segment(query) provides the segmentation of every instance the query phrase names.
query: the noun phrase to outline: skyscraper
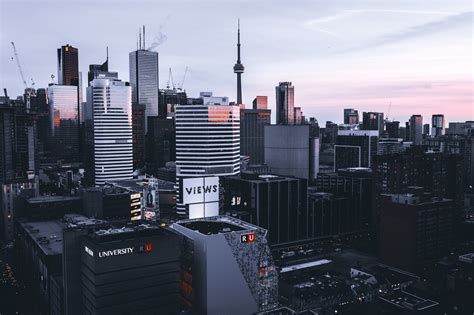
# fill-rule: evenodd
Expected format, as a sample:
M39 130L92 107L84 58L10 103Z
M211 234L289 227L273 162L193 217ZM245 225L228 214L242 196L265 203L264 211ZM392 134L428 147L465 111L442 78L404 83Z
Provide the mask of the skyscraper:
M413 144L417 145L421 145L422 143L422 137L423 119L421 115L413 115L410 117L409 124L409 140L413 142Z
M158 53L153 51L146 50L143 46L141 48L130 53L129 56L130 83L132 91L132 104L143 104L146 106L145 113L145 133L148 130L147 117L154 116L158 116L159 100L159 80Z
M291 82L280 82L276 89L276 124L290 125L294 124L294 87Z
M258 96L253 102L255 108L251 109L241 109L240 114L240 123L241 145L241 154L250 157L250 163L255 164L260 164L264 163L264 126L270 124L271 116L271 110L266 108L266 97Z
M88 78L88 84L89 86L90 82L96 78L103 77L108 78L112 78L117 79L118 77L118 73L116 72L109 72L108 67L108 61L109 63L108 56L108 48L107 50L107 58L105 62L101 64L93 64L89 65Z
M176 173L178 185L181 178L215 176L236 175L240 173L240 110L238 106L220 105L214 105L206 103L202 105L176 105ZM177 202L177 211L179 215L188 216L188 211L184 205Z
M242 92L241 79L241 75L244 71L244 67L242 63L241 64L240 53L240 45L241 47L240 40L240 20L238 23L238 31L237 52L237 61L233 69L237 76L237 103L238 105L242 104Z
M432 115L432 130L431 135L434 137L444 135L445 129L445 124L444 115L442 114L436 114Z
M58 85L70 85L79 86L79 77L78 54L78 49L67 44L67 45L57 49L58 57Z
M88 99L87 104L89 116L86 119L86 126L92 134L89 140L92 141L91 160L94 162L88 170L89 176L93 175L95 185L103 185L105 181L127 179L131 179L133 172L133 157L131 103L131 88L127 83L119 80L98 78L93 80L87 90L87 95Z
M52 146L58 159L63 159L67 161L77 161L79 156L79 125L78 98L77 96L78 86L59 85L50 85L48 88L48 100L50 108L50 132L53 141Z

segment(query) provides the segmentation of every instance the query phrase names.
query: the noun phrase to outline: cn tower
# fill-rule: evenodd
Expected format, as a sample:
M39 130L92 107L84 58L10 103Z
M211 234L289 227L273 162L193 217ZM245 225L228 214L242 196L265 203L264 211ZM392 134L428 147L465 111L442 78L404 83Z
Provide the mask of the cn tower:
M240 20L238 20L238 31L237 52L237 61L233 68L235 73L237 74L237 103L238 105L242 104L242 92L241 79L241 75L244 71L244 67L241 62L240 55Z

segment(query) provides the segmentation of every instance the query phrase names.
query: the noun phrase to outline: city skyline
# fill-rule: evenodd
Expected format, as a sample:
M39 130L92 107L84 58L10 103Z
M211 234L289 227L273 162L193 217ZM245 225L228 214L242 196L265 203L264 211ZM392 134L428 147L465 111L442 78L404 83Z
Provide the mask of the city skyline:
M232 70L235 59L235 29L237 18L241 21L242 62L247 66L242 78L243 101L249 109L255 95L268 95L274 121L274 86L281 81L292 81L295 86L295 106L301 107L307 117L315 116L322 125L327 120L341 122L343 108L355 108L360 111L378 111L387 114L392 103L388 117L404 122L413 114L422 114L427 120L442 109L447 122L474 119L472 81L472 46L466 44L472 34L472 9L467 0L454 3L430 2L429 8L421 1L412 2L371 3L367 1L330 3L326 1L298 2L291 6L281 3L262 1L243 6L239 2L227 1L223 3L213 1L197 4L185 1L179 3L142 1L134 5L123 1L95 3L93 12L89 10L93 2L81 1L66 4L56 1L43 1L33 11L29 9L30 19L20 23L15 19L30 6L27 1L3 1L1 7L3 38L1 45L2 67L1 85L8 89L10 95L22 94L23 86L13 56L10 41L15 41L27 78L34 78L36 88L45 87L51 82L50 75L56 73L55 48L67 43L79 49L79 66L84 75L89 65L104 61L109 46L110 70L119 72L119 77L128 82L128 54L136 48L139 27L144 24L147 28L147 41L160 55L161 88L166 87L168 69L172 67L175 82L181 82L185 67L189 68L184 86L190 97L206 90L235 99L235 75ZM75 13L76 18L83 23L69 24L70 17L63 12L67 8ZM97 29L104 31L100 37L90 36ZM119 23L112 26L110 16ZM35 47L35 54L28 53L31 47ZM57 29L57 24L69 26Z

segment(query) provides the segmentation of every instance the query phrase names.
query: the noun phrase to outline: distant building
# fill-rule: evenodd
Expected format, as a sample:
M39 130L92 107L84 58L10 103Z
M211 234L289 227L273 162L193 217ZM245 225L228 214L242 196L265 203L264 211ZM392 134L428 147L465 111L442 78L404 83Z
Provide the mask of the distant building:
M336 171L341 168L358 167L371 167L373 162L373 157L377 154L377 150L379 134L379 130L339 130L337 136L336 144L334 147L334 170Z
M379 155L389 154L400 153L402 152L410 146L411 146L411 142L404 142L403 139L399 138L382 138L378 140L377 153Z
M116 72L110 72L108 66L109 61L107 55L107 59L104 63L100 64L93 64L89 65L88 78L88 85L90 85L90 82L97 78L107 78L118 79L118 73Z
M143 46L139 49L130 53L129 56L130 84L132 92L131 99L133 104L145 104L145 134L148 130L148 117L153 116L158 116L159 102L159 73L158 52L146 50Z
M267 110L268 108L268 97L266 96L256 96L256 97L253 101L253 109L262 110Z
M78 49L69 45L67 45L57 49L58 59L58 85L68 85L79 86L79 77L78 54Z
M414 145L421 145L422 143L422 137L423 119L421 115L412 115L409 121L409 134L408 132L409 137L409 141L412 141Z
M417 271L447 254L451 249L453 222L453 205L452 200L436 198L424 195L422 187L414 187L411 193L399 195L395 194L384 195L380 216L380 253L382 261L386 264L410 271Z
M294 125L294 87L291 82L280 82L276 89L276 124L290 125Z
M187 104L187 96L186 92L174 89L159 89L159 109L158 113L161 118L168 118L174 117L175 113L175 107L178 105L183 105Z
M297 125L301 125L303 122L303 116L302 112L301 107L294 107L294 124Z
M149 120L149 129L146 138L146 167L147 173L157 176L158 169L165 166L167 162L176 161L176 153L175 120L170 118L152 117ZM174 173L172 181L175 181L175 175Z
M277 244L309 238L307 224L308 224L307 205L307 188L308 184L307 180L266 174L243 173L238 177L224 177L223 184L225 193L224 198L224 210L232 214L241 215L241 218L251 223L259 226L268 230L270 244Z
M240 109L240 118L241 154L249 156L251 164L260 164L264 163L264 125L270 125L271 121L271 110L264 108L266 105L255 103L259 96L254 100L254 109ZM262 109L257 109L259 107Z
M224 216L180 221L170 227L181 235L185 236L186 241L182 246L182 254L181 267L182 281L180 286L183 302L193 313L202 314L251 314L275 307L278 303L278 274L267 241L267 230L236 219ZM231 283L232 289L228 289Z
M359 115L358 110L352 109L354 108L350 108L348 109L344 109L344 121L343 119L344 124L355 125L359 124Z
M431 135L435 137L439 136L444 135L445 131L445 122L444 115L442 114L434 114L436 115L432 115L432 128Z
M50 127L53 145L52 146L57 159L63 159L69 162L79 160L79 141L80 137L79 112L78 99L77 95L78 91L78 86L58 85L50 85L47 90L48 92L48 100L50 108Z
M86 165L86 175L90 178L89 183L97 185L103 185L107 181L125 179L131 179L133 174L133 156L131 104L131 89L128 83L119 80L98 78L93 80L87 90L88 93L86 125L87 133L89 158Z
M309 125L268 125L264 127L264 150L265 164L267 164L271 173L284 176L290 176L307 179L310 183L317 177L319 166L319 138L316 137L316 127Z
M451 135L467 135L469 131L469 130L474 129L474 121L467 121L465 122L450 122L448 127L446 131L446 134Z
M362 129L365 130L378 130L379 132L379 136L383 134L384 130L384 115L383 113L375 112L363 112L363 116Z
M399 127L400 122L398 121L388 121L385 123L386 133L386 137L391 138L404 138L404 135L401 135L399 132L400 125Z
M423 139L424 139L430 136L430 125L428 124L423 124Z

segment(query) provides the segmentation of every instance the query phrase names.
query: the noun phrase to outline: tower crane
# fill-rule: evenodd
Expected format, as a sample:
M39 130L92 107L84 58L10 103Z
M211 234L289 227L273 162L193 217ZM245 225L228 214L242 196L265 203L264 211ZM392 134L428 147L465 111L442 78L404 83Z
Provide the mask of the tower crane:
M169 87L172 87L173 90L175 90L175 86L172 74L172 72L171 68L169 68L169 72L167 84L166 88L169 89L171 88ZM171 86L169 85L171 84Z
M184 82L186 77L186 75L188 71L188 67L186 66L183 76L183 77L180 84L178 86L178 90L182 91L183 89Z
M13 41L12 40L11 44L13 48L14 55L16 63L18 68L25 88L26 100L26 108L28 112L30 108L30 100L31 96L37 96L33 87L35 84L34 80L31 77L31 86L29 86L25 78L23 70L20 62L18 53L15 45Z

